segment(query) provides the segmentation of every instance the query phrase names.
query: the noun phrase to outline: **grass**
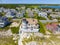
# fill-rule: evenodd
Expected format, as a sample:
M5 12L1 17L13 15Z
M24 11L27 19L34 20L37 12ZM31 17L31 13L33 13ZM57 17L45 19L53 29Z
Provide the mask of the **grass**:
M39 18L38 16L39 20L46 20L46 18L40 16Z
M19 30L19 27L11 27L11 30L13 34L16 33L14 34L18 34Z
M29 18L27 11L24 15L25 18Z
M28 43L32 41L38 41L36 42L41 41L41 38L37 36L38 37L30 36L30 38L26 39L28 38L24 38L22 42L24 45L26 44L24 43Z
M39 27L39 32L45 34L46 29L44 25L40 22L39 21L40 29Z
M3 37L5 38L0 38L0 45L18 45L18 43L14 43L13 39L11 38L13 37L7 37L9 38Z
M0 31L4 30L8 30L9 28L9 26L1 28L0 27Z
M20 23L18 27L11 27L11 30L13 34L18 34L19 33L19 29L20 25L21 25L21 20L14 20L16 21L12 21L14 22ZM19 22L19 21L20 21L20 22Z
M33 36L31 36L28 38L24 38L22 42L24 45L27 43L34 41L36 42L40 42L40 44L39 45L42 45L44 43L42 42L46 42L46 45L54 45L53 44L53 42L57 45L60 45L59 43L60 41L60 39L56 38L58 36L54 35L49 35L52 37L48 38L42 37L31 35ZM51 44L49 44L49 43L50 43ZM42 44L41 44L41 43L42 43Z
M50 33L54 33L50 30L46 30L49 31Z
M36 15L35 13L34 18L38 20L38 25L39 23L40 28L39 26L39 32L45 34L46 29L47 30L43 24L43 23L39 21L40 19L43 20L47 20L43 17L39 17L37 13Z

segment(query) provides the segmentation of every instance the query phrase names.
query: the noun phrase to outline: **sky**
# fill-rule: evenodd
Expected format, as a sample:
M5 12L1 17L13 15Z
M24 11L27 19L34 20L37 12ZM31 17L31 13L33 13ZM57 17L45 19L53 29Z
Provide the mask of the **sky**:
M0 4L60 4L60 0L0 0Z

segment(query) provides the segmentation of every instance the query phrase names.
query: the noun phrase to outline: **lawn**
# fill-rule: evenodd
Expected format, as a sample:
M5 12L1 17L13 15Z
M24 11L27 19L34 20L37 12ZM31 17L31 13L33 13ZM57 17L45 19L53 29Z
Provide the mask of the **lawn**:
M43 24L43 22L42 24L39 20L40 29L39 27L39 32L45 34L46 29L47 30Z
M38 20L39 27L39 32L45 34L46 29L47 30L42 22L39 21L40 20L47 20L43 17L39 17L37 13L36 15L35 13L34 18Z
M13 34L16 33L14 34L18 34L19 30L19 27L11 27L11 30Z
M19 32L19 28L21 24L21 19L17 19L19 20L13 20L13 22L16 22L20 25L16 27L11 27L11 30L13 34L18 34Z
M54 35L50 35L50 37L49 38L36 36L32 35L28 38L24 38L22 42L24 45L27 43L34 41L36 42L40 42L39 45L40 45L44 44L45 41L46 45L55 45L53 44L57 45L60 45L59 41L60 43L60 39L56 38L58 36ZM41 43L42 43L43 44L41 44Z
M0 38L0 45L18 45L18 43L15 43L12 38L13 37L7 37L9 38L3 37L5 38Z
M0 31L4 30L8 30L9 28L9 26L1 28L0 27Z

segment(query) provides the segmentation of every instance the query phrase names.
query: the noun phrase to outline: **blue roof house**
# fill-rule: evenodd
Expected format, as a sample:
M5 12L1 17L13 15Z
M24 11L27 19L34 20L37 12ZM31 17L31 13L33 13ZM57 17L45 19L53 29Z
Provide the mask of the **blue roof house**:
M15 15L16 17L15 12L11 11L8 11L5 15L6 17L11 18L15 17Z
M8 18L4 17L0 17L0 28L4 27L10 24L10 21L9 23Z

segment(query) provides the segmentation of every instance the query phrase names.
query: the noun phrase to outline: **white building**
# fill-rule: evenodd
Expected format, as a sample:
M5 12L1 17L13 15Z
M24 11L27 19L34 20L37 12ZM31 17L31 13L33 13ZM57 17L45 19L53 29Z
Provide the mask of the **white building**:
M17 12L16 17L23 17L24 14L19 12Z
M22 5L21 9L25 9L27 7L23 6Z
M57 18L60 17L60 15L56 14L51 14L49 15L53 18Z
M55 9L56 12L59 12L60 10L59 9Z
M7 12L6 12L5 16L11 18L15 17L15 16L14 12L9 11Z
M3 11L0 7L0 12L2 12Z
M27 13L31 11L31 8L27 8L26 11Z
M33 17L34 16L33 11L29 12L28 15L29 17Z
M3 12L5 8L4 7L0 7L0 12Z
M52 9L48 9L47 13L51 13L52 11Z
M44 17L47 17L47 13L45 12L40 12L39 11L38 16Z
M19 11L22 13L25 14L25 10L23 9Z
M32 12L39 13L39 9L37 8L35 8L31 10L34 11Z
M0 27L4 27L5 25L5 24L1 19L0 21Z
M27 8L26 10L26 14L27 12L29 17L33 17L34 15L32 10L30 9L32 8Z
M38 22L36 19L28 18L26 19L22 19L22 23L20 27L20 31L18 32L22 31L23 32L38 32L39 31L39 27Z

